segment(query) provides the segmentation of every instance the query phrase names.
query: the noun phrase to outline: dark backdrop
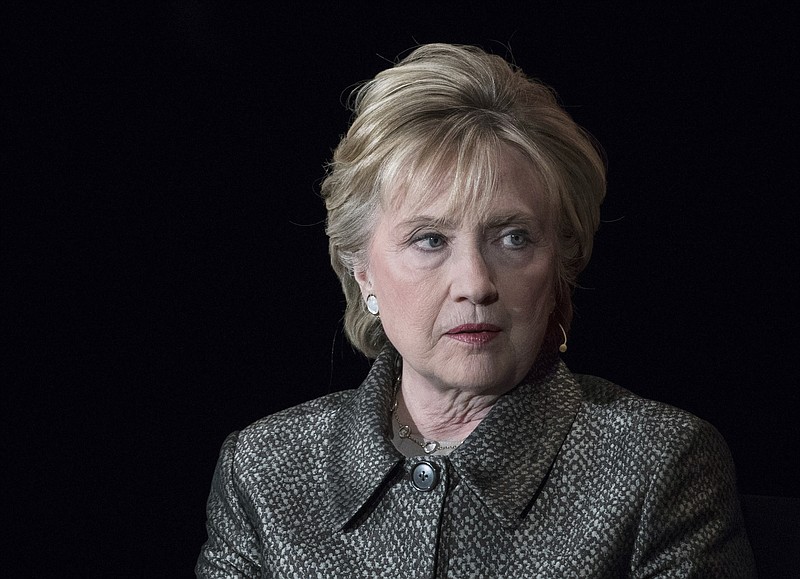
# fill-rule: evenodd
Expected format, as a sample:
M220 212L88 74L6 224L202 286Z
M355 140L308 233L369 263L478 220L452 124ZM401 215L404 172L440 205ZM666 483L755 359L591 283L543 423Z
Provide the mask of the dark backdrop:
M2 229L4 350L14 361L3 363L6 474L14 490L6 493L11 561L42 577L57 569L78 576L189 576L204 535L204 503L223 436L265 415L330 391L357 386L368 366L342 339L343 300L328 261L318 189L324 163L350 118L342 104L347 87L372 76L416 43L439 41L475 44L513 58L528 72L555 87L567 109L603 143L609 160L609 191L593 260L582 281L567 361L573 370L605 376L641 394L688 409L712 422L730 442L743 492L798 496L795 357L798 153L796 20L774 9L699 7L677 11L663 3L634 3L609 11L606 3L571 5L438 2L329 6L166 2L90 9L72 5L55 10L32 4L5 20L3 112L4 170Z

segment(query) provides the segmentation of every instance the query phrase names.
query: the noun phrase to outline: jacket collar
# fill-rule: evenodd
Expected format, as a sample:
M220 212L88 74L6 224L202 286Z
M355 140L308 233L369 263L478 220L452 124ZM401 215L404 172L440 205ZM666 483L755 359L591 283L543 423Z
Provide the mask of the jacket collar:
M331 501L327 511L320 514L332 531L339 531L354 523L373 501L378 499L387 486L391 484L404 458L392 445L389 418L393 401L397 354L393 348L387 346L375 360L367 377L357 391L338 409L325 458L327 462L325 466L329 494Z
M579 386L562 361L555 359L543 365L537 362L537 371L497 401L489 414L459 448L449 456L452 465L464 483L470 487L485 505L509 526L514 526L527 514L544 483L576 416L581 400ZM379 354L362 386L339 407L325 456L325 468L330 504L319 513L323 524L333 532L348 528L355 523L402 473L401 468L405 459L392 445L389 419L394 398L397 352L388 346Z
M497 401L488 415L458 449L450 455L451 463L465 484L469 486L487 507L506 524L513 527L528 513L545 482L563 444L570 431L581 404L580 387L562 361L555 359L536 375L531 375L519 385Z

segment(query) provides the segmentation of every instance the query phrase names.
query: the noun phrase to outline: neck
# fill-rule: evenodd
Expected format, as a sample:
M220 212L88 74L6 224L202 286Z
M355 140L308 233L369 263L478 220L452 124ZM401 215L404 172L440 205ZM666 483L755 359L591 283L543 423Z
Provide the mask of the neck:
M456 389L436 390L417 387L412 381L406 382L405 376L397 395L397 415L400 422L411 427L412 432L427 440L435 440L440 442L464 440L476 428L488 413L499 396L495 394L476 394Z

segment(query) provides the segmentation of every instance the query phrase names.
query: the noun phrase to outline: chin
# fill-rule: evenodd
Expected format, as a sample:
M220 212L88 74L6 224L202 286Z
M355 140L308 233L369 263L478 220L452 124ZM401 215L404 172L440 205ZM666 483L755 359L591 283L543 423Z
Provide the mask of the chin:
M519 380L515 379L518 372L508 364L500 364L496 362L479 361L472 357L472 359L460 360L453 360L459 365L442 380L453 387L469 392L503 393L511 389Z

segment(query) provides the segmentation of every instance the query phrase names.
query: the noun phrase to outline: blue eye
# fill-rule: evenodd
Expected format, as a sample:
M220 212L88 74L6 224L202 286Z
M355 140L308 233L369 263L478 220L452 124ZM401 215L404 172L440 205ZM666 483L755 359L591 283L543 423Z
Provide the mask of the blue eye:
M528 242L527 235L523 232L515 231L506 234L501 237L501 242L504 247L512 249L524 248Z
M445 239L442 235L434 233L424 233L414 238L413 243L419 248L424 251L431 251L441 249L445 244Z

